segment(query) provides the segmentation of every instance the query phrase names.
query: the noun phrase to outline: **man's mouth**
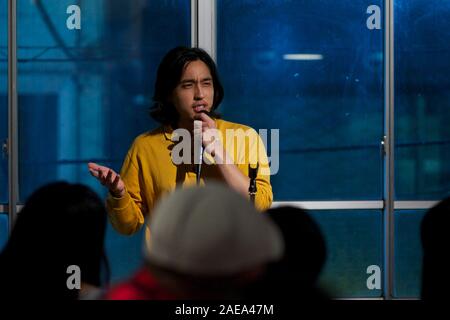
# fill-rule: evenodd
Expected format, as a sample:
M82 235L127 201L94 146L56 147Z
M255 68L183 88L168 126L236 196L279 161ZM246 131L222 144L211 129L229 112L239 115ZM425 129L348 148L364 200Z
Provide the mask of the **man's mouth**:
M198 104L200 105L195 105L193 108L196 113L199 113L203 111L207 111L206 106L205 104L200 104L202 105Z

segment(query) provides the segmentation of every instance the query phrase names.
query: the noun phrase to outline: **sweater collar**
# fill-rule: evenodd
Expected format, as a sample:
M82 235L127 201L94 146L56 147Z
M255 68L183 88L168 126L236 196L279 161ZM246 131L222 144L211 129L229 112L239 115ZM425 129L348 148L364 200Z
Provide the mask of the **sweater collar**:
M172 141L173 130L172 126L168 125L164 125L163 128L163 132L166 140Z

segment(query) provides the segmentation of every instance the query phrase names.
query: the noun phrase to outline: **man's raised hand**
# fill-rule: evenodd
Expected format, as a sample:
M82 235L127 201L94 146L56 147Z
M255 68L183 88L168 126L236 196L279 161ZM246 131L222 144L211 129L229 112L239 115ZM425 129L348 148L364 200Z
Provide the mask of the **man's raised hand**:
M125 186L119 174L118 174L113 170L107 167L98 165L98 164L90 162L88 164L88 168L92 176L93 176L103 185L108 188L110 193L115 197L121 198L125 193Z

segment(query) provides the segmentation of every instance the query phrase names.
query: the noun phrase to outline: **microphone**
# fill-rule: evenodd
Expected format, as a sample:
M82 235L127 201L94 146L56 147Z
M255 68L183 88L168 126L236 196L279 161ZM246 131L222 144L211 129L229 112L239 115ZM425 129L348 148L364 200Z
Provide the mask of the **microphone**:
M248 191L249 193L250 199L253 204L255 203L255 197L257 190L256 180L259 167L259 163L257 161L256 166L257 167L252 167L250 163L248 166L248 172L250 180L250 183Z
M194 165L196 176L196 181L198 186L200 183L201 170L201 166L203 161L203 154L202 131L202 121L200 120L194 120Z

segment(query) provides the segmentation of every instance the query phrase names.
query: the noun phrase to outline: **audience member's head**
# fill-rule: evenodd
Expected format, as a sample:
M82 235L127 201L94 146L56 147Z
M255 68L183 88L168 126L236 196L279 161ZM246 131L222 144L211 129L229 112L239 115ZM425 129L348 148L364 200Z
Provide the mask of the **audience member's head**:
M151 271L163 284L181 298L193 299L200 298L240 298L244 287L259 277L267 263L279 259L283 252L283 242L281 234L278 229L268 217L258 212L248 200L221 184L209 182L207 186L179 189L163 199L156 207L149 225L152 237L144 243L145 258Z
M281 231L284 239L285 247L284 255L282 259L269 265L265 277L258 284L250 294L258 296L281 299L290 298L314 299L321 298L326 298L317 285L318 278L326 259L326 247L324 239L318 226L310 216L302 209L288 206L283 206L267 210L267 214L275 223Z
M450 222L450 197L439 203L428 211L425 215L421 225L421 238L423 250L423 262L422 279L421 298L428 301L450 299L450 290L449 292L450 282L447 273L450 240L449 236Z
M43 186L31 195L20 212L9 240L0 257L0 285L3 295L27 298L41 298L74 299L79 298L79 293L85 293L84 288L98 287L103 284L101 274L102 266L106 273L105 280L109 277L109 269L104 250L104 240L106 224L106 211L102 200L88 187L78 184L71 184L63 182L58 182ZM76 278L69 279L70 275L75 275L76 271L67 270L72 265L80 267L81 291L74 289L68 289L67 282L72 286L77 286Z

